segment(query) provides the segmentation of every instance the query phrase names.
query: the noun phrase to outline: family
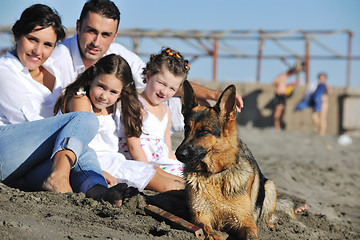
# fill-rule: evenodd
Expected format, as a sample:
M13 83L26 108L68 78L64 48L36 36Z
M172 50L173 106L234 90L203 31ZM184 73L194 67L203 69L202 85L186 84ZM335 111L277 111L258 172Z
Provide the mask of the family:
M104 200L119 206L131 193L133 187L140 191L147 189L159 192L167 192L184 189L185 183L182 174L182 163L177 160L171 148L171 133L184 130L180 99L181 88L190 68L187 60L178 52L165 46L159 53L151 55L149 60L146 64L136 55L119 44L114 42L117 35L120 19L120 12L111 0L89 0L84 5L76 25L76 35L65 40L65 32L60 18L56 11L46 5L36 4L25 9L12 28L16 47L0 59L0 181L10 186L30 190L44 190L62 193L71 192L83 192L88 197L98 200ZM222 93L191 83L198 98L204 100L217 100ZM243 105L241 97L237 95L237 109L239 112Z

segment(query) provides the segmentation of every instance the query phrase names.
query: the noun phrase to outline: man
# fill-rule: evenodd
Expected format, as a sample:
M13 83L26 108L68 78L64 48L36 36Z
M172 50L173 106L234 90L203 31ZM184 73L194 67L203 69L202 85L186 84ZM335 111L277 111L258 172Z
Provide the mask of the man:
M84 5L79 19L76 24L76 35L69 39L65 40L58 50L53 54L52 58L59 63L62 72L65 72L66 77L74 81L78 75L94 64L102 57L109 54L114 53L119 55L126 59L131 68L137 89L144 88L142 73L145 64L138 56L119 44L114 42L117 36L120 17L120 12L114 3L109 0L90 0ZM172 128L172 132L183 130L183 118L181 112L181 104L179 98L173 98L169 103L173 115ZM220 96L221 92L216 91L191 83L195 92L200 100L217 100ZM243 105L241 97L237 94L237 107L239 112ZM67 52L65 55L62 48L67 47ZM180 96L181 90L180 88L175 96Z
M294 87L292 86L288 86L287 81L288 78L297 72L296 68L291 68L286 72L282 73L273 80L273 85L275 88L275 98L274 105L275 103L274 116L274 125L275 129L280 130L281 130L281 119L283 115L285 107L286 99L291 93L289 91L290 87ZM298 81L298 79L295 84L296 86Z

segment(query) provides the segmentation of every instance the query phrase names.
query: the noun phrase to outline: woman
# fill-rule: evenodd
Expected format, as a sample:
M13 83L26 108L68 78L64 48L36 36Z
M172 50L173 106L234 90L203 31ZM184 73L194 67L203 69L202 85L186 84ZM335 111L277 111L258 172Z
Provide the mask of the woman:
M8 52L4 57L0 58L0 125L6 125L0 127L0 167L1 181L9 185L34 190L43 189L58 192L84 192L90 197L98 199L103 198L116 204L121 204L125 188L123 184L108 190L107 185L102 173L94 151L86 146L97 133L98 120L93 114L85 113L68 114L58 117L51 117L54 103L62 89L68 84L61 81L60 72L50 62L46 62L58 42L64 40L65 34L60 18L50 7L40 4L35 4L25 10L12 29L16 45L14 50Z

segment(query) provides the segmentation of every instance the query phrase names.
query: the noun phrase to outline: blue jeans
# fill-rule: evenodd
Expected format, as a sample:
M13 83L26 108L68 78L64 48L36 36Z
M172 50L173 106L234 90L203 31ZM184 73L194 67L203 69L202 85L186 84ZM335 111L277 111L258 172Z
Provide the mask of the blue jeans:
M59 151L67 149L75 153L77 159L70 173L70 181L74 192L82 192L86 193L90 188L96 185L108 186L103 176L101 168L94 151L90 148L87 145L97 133L99 124L98 119L95 114L86 112L74 112L40 120L12 125L0 126L0 179L5 184L36 190L42 189L42 184L49 175L52 163L53 156Z

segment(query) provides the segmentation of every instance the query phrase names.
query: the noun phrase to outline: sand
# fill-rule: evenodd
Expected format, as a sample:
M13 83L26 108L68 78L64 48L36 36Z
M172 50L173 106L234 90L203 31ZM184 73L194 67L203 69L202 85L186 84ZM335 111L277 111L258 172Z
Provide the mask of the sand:
M272 230L260 222L259 226L259 234L261 239L360 239L360 138L353 138L353 143L345 147L337 143L338 136L327 136L321 137L312 133L277 131L270 129L262 129L239 127L241 138L245 141L252 152L265 176L274 180L281 191L306 199L309 205L309 210L298 215L296 220L292 220L282 213L278 213L278 219ZM59 194L48 192L25 192L10 188L0 183L0 239L180 239L196 239L193 233L185 231L151 216L144 208L149 203L156 204L177 215L188 219L188 211L184 200L148 191L133 197L121 207L115 207L103 202L97 202L91 199L85 198L84 194ZM177 146L182 138L182 132L173 136L173 145ZM221 233L226 239L235 239L225 233Z

